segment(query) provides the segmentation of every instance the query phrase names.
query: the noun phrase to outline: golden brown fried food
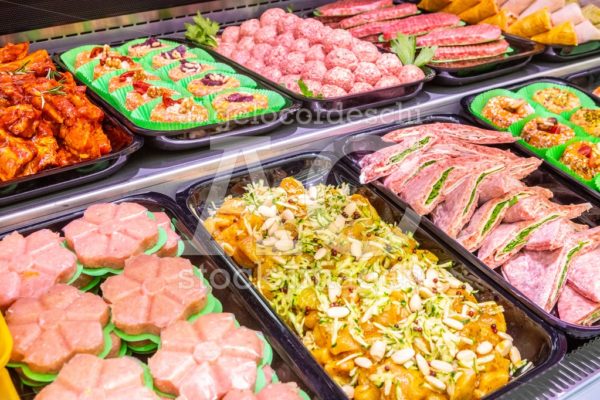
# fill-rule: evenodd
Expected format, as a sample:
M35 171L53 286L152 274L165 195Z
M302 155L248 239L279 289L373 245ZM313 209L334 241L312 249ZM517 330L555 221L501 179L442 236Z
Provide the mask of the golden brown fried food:
M5 63L14 62L12 61L20 60L26 56L28 52L29 48L29 43L26 42L22 43L15 44L9 43L4 46L5 47L0 48L0 63L4 64Z

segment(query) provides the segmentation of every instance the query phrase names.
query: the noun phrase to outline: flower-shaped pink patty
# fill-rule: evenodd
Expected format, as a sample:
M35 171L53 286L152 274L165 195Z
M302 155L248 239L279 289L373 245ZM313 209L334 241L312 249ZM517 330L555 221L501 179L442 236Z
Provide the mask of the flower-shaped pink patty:
M202 310L206 304L207 296L209 291L201 279L194 274L193 267L189 260L177 257L161 258L155 255L147 255L143 254L127 260L122 274L108 278L101 286L104 299L111 305L112 313L112 320L116 327L128 334L135 335L145 333L160 334L161 330L176 320L182 320Z
M281 400L303 400L300 395L298 386L293 381L288 383L271 383L264 387L256 396L253 391L247 390L242 391L236 390L229 392L222 400L274 400L272 399Z
M126 259L142 253L156 244L159 236L158 229L158 223L147 215L147 209L139 204L126 202L118 204L110 203L96 204L89 207L84 213L83 217L72 221L63 229L68 244L75 252L80 261L88 268L108 267L117 269L122 268Z
M63 240L58 233L45 229L33 233L26 237L16 232L6 236L0 242L0 309L4 309L12 304L17 299L23 297L37 298L56 283L66 282L73 277L77 270L76 256L68 250L61 246Z
M258 364L263 356L263 344L256 332L244 327L236 327L234 315L229 313L206 314L194 322L178 321L164 330L161 335L161 347L153 357L149 359L149 366L157 388L164 392L177 395L186 400L206 400L220 398L232 390L244 390L253 389L256 381Z
M13 351L11 357L11 361L25 363L33 371L43 373L57 373L65 363L78 353L99 354L105 349L105 342L102 329L109 323L109 307L99 296L89 293L81 292L75 288L64 284L57 284L46 293L37 299L31 298L22 298L16 301L8 310L6 314L6 321L14 341Z
M104 360L91 355L79 354L66 364L54 382L45 388L36 396L36 400L98 400L102 399L119 400L159 400L158 395L150 389L144 385L144 371L140 361L130 357Z
M167 240L165 244L156 254L161 257L172 257L177 255L180 236L172 229L171 225L171 221L165 212L155 212L154 215L159 227L162 227L165 231L167 235Z

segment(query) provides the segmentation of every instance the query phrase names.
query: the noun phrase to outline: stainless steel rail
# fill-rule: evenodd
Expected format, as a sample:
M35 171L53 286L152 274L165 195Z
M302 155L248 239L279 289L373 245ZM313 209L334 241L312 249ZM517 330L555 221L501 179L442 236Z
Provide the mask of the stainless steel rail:
M456 113L461 112L459 102L462 97L482 90L542 76L562 76L600 66L600 57L576 61L568 65L541 63L533 63L517 73L480 83L458 88L431 86L411 101L365 115L352 115L346 120L330 122L307 122L299 120L269 135L226 141L214 139L208 149L175 153L169 153L146 147L132 158L131 162L115 175L100 182L6 207L0 208L0 227L6 228L35 222L49 213L139 192L155 191L173 196L178 189L200 178L233 169L237 165L277 157L304 150L326 150L336 138L377 125L405 118L436 113ZM181 35L184 24L199 10L224 24L228 24L252 17L273 6L309 9L326 2L322 0L303 0L301 6L292 1L267 1L227 0L200 3L193 5L79 23L10 35L0 36L0 43L19 40L33 40L33 46L56 51L61 51L80 44L116 42L147 35ZM558 366L527 385L506 395L509 399L565 398L578 393L600 379L600 340L596 340L573 352Z

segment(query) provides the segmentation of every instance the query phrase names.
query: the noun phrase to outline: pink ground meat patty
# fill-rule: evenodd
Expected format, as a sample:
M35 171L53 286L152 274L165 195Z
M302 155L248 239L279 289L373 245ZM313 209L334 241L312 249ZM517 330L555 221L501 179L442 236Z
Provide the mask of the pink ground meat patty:
M197 399L220 398L232 390L253 390L256 380L258 364L263 356L263 344L257 333L244 327L236 327L234 315L227 313L216 313L202 316L193 323L185 321L178 321L164 330L161 335L161 348L149 360L149 365L156 387L163 392L181 396L187 399Z
M264 62L264 58L266 54L267 54L272 50L272 46L268 44L264 43L260 43L262 44L258 44L253 48L251 53L253 58L254 58L263 62Z
M264 68L264 63L261 61L254 58L250 58L244 65L249 69L256 72L261 73Z
M209 290L194 272L193 267L189 260L177 257L161 258L155 256L142 255L128 259L121 275L111 276L101 286L104 299L111 305L113 323L116 327L131 335L146 333L159 334L161 330L176 321L185 319L202 310L205 306Z
M271 25L267 25L262 27L255 33L254 38L255 43L263 43L272 44L276 42L277 32L276 27Z
M279 84L285 87L289 90L299 93L300 89L297 82L300 78L301 80L301 76L297 74L294 74L290 75L283 75L279 81Z
M328 84L326 84L322 86L321 92L324 98L332 98L344 96L348 93L343 89L337 86Z
M355 76L355 80L358 82L364 82L368 83L372 85L376 84L380 79L382 75L380 71L375 64L368 62L359 62L354 72Z
M287 14L285 10L278 8L270 8L261 15L259 19L262 26L272 25L276 26L279 19Z
M309 79L304 79L303 81L307 88L309 90L315 94L319 94L321 92L322 84L318 81L313 80Z
M382 73L388 75L395 75L399 73L402 67L402 64L396 55L389 53L382 53L375 63Z
M417 81L425 78L424 72L418 67L414 65L407 65L402 67L399 74L397 74L398 79L403 83L408 83Z
M354 44L352 48L353 52L360 61L367 62L375 63L379 58L381 54L375 45L371 43L363 41L358 41L360 42Z
M326 55L323 45L319 44L314 44L316 45L311 46L307 52L306 53L306 60L308 61L313 60L322 61L325 59Z
M323 39L323 24L319 21L314 19L308 18L310 19L305 19L297 23L294 32L295 38L304 38L310 41L311 44L321 43Z
M387 75L389 76L384 76L373 86L377 89L378 88L383 88L396 86L402 84L402 83L399 78L396 77L391 75Z
M255 42L253 37L249 36L246 36L241 38L237 45L237 50L239 51L243 51L250 52L254 47L256 43ZM234 55L237 53L233 53Z
M349 93L351 94L362 93L374 90L373 86L365 82L355 82L352 88Z
M277 24L277 30L279 34L286 32L294 32L296 26L301 20L301 18L291 13L285 13L287 14L278 19Z
M354 83L354 76L350 70L345 68L339 67L334 67L326 72L323 79L323 83L337 86L347 91L351 90Z
M343 48L336 48L328 53L325 59L325 66L329 69L336 67L341 67L349 69L354 70L358 64L359 60L353 52L347 49Z
M167 235L167 240L165 244L156 254L161 257L172 257L176 255L178 251L180 236L172 229L172 225L171 221L166 213L162 212L154 212L155 219L158 224L158 226L163 228Z
M277 36L275 40L275 44L283 46L287 48L292 48L296 40L292 32L287 32Z
M79 354L66 364L54 382L46 387L36 396L36 400L76 400L86 398L120 400L159 400L158 395L145 385L144 376L144 370L140 361L131 357L104 360L91 355Z
M123 268L125 260L130 257L142 253L156 244L159 234L157 222L148 216L148 209L138 204L125 202L120 204L108 203L92 205L85 211L83 217L75 220L65 226L63 230L69 247L74 250L78 258L86 267L93 268L105 267L116 268Z
M320 61L307 61L304 67L302 74L302 79L308 79L317 81L321 82L324 76L327 71L327 69L324 63Z
M36 298L43 294L55 284L69 281L77 271L76 255L62 246L63 238L57 233L44 229L33 233L25 237L16 232L6 236L0 241L0 273L2 277L0 281L0 310L7 308L17 299L23 297L29 297Z
M244 21L240 26L240 36L254 36L255 33L259 30L261 26L259 20L257 19L249 19L251 20Z
M327 52L339 47L348 49L352 49L353 39L352 35L348 32L344 30L340 29L334 29L330 34L326 35L323 39L323 44Z
M290 50L298 52L306 53L310 48L310 44L308 39L304 38L298 38L300 39L296 39L290 48Z
M304 68L305 62L305 57L304 53L298 52L290 52L286 57L284 61L280 66L283 73L288 74L301 74Z
M236 50L237 48L237 43L231 43L227 42L227 43L224 42L220 44L216 50L219 54L221 54L226 57L231 57Z
M57 284L37 299L29 298L22 298L16 301L8 310L6 314L6 321L14 341L14 346L10 361L24 363L33 371L43 373L58 373L62 366L77 353L99 354L104 350L105 344L103 333L103 328L108 324L110 315L108 305L97 295L81 292L74 287L62 284Z
M264 56L264 60L265 65L270 66L276 67L281 69L282 63L286 58L289 51L286 47L280 45L276 45L278 46L273 47L272 51Z
M222 34L221 37L222 42L232 43L236 43L239 41L240 35L240 27L236 26L229 26L224 29Z
M251 57L249 52L245 50L238 50L232 54L231 59L239 64L244 65L247 63L250 58Z
M266 67L263 71L263 75L270 80L275 82L279 82L283 75L280 70L276 67Z

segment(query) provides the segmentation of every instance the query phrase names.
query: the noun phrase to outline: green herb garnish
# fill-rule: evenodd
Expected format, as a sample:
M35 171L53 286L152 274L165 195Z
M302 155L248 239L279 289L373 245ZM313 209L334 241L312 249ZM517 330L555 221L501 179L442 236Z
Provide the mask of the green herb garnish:
M431 137L425 137L407 149L398 154L394 155L395 156L390 157L390 164L395 164L400 162L405 159L408 155L420 149L426 145L431 139Z
M583 249L584 246L588 244L588 242L579 242L577 246L573 247L568 253L565 262L562 266L560 270L560 275L551 297L549 300L550 304L554 304L556 302L559 292L559 288L563 287L564 280L566 279L568 268L573 257L576 254Z
M490 216L490 218L486 223L481 233L484 235L489 231L499 217L501 211L505 208L510 208L518 202L519 196L517 195L510 199L497 204L494 208Z
M546 223L555 219L559 218L559 215L554 214L548 217L539 222L532 225L524 229L511 241L502 249L501 254L505 254L524 244L527 238L535 231L539 228Z
M186 29L185 37L190 40L198 44L213 48L217 48L218 44L216 39L216 35L219 30L219 24L216 22L204 17L199 13L193 18L194 24L185 23L184 25Z
M467 213L474 201L477 190L479 186L485 178L494 173L504 168L504 166L502 166L491 171L485 172L479 175L477 179L473 189L471 192L469 200L466 206L463 210L463 215L467 214Z
M417 56L416 38L415 36L398 33L396 38L391 41L390 46L392 50L399 58L403 65L414 65L418 67L422 67L431 61L434 57L437 46L427 47L421 48Z
M425 203L427 205L431 204L439 195L441 190L443 186L447 180L449 175L455 167L450 167L443 172L441 176L436 182L432 188L432 189Z
M11 72L11 74L16 75L21 75L30 73L31 71L26 68L27 66L30 62L30 60L27 60L16 69L15 70Z
M303 96L312 98L323 99L323 95L321 94L316 94L311 90L308 87L305 82L301 79L300 78L297 82Z

